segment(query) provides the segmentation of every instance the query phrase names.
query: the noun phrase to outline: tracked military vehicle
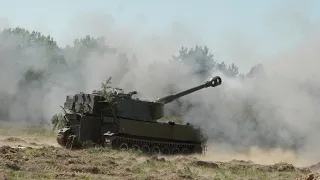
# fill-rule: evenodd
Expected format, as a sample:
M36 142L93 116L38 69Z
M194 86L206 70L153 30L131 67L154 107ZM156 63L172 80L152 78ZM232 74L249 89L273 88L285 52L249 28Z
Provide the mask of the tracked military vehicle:
M57 141L61 146L68 148L77 147L83 147L84 142L90 142L117 149L131 149L140 150L146 153L177 154L203 153L205 145L205 136L200 129L188 123L184 124L177 124L173 122L158 122L164 115L164 106L176 99L202 89L210 87L216 87L222 83L220 76L212 77L209 81L202 84L184 91L166 96L153 101L146 101L131 97L138 92L136 91L125 93L120 89L114 88L113 91L104 96L98 91L94 91L90 94L82 93L75 94L72 96L67 96L63 109L65 114L66 126L58 130Z

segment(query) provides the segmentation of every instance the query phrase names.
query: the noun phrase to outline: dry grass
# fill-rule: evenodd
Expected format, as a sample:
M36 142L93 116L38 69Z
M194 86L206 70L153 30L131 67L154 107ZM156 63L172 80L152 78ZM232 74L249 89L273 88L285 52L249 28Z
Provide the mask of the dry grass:
M293 179L304 175L309 172L301 170L287 164L278 164L271 166L263 166L241 161L219 162L212 162L200 161L192 157L174 157L168 158L155 156L147 157L137 152L121 152L109 149L96 148L92 148L84 150L72 151L57 147L49 146L38 148L26 148L22 149L6 146L2 146L0 150L1 164L1 175L10 179L109 179Z
M261 165L248 161L239 161L235 160L226 162L216 162L202 161L195 157L184 157L180 156L174 157L150 156L146 156L138 152L122 152L106 148L91 148L83 150L69 150L58 147L54 142L54 135L47 129L28 128L17 130L15 126L10 131L2 126L0 131L1 137L0 160L0 179L148 179L152 180L161 179L214 179L219 180L228 179L257 179L261 180L268 179L291 179L301 178L311 173L308 169L297 168L289 164L282 163L271 165ZM19 144L26 148L17 147ZM50 139L51 143L45 143Z

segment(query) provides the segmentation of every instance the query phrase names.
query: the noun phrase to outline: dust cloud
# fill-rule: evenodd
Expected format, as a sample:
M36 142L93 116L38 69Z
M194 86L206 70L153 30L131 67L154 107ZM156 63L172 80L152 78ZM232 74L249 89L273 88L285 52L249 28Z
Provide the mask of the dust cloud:
M319 92L320 85L317 80L320 74L317 68L320 64L318 48L320 41L318 32L310 24L301 37L300 44L263 62L265 75L257 74L253 77L243 78L230 78L217 71L204 79L193 75L193 65L183 66L176 62L171 61L171 56L177 52L181 45L192 45L201 43L201 39L191 30L178 23L174 24L173 28L170 33L160 36L139 34L139 26L118 28L114 19L108 15L94 14L80 16L71 22L65 38L70 41L77 37L87 34L94 36L104 36L101 42L105 41L107 45L117 48L116 52L111 51L102 54L95 48L85 50L75 44L62 50L67 66L59 64L50 64L47 59L46 49L40 44L36 44L17 50L18 45L21 41L21 37L11 36L3 36L0 40L1 65L0 70L0 93L1 101L0 108L5 115L3 119L20 122L24 121L38 123L40 119L45 119L47 123L53 114L59 112L66 95L78 92L89 92L100 87L101 82L111 76L113 85L121 87L127 91L137 90L140 98L155 99L172 91L167 87L172 84L176 92L199 84L213 76L220 75L223 81L221 86L204 90L183 98L181 102L186 104L191 101L195 104L192 109L183 113L185 120L201 127L212 141L222 150L219 154L214 148L206 158L225 159L231 154L233 158L244 158L263 162L274 160L296 161L300 163L316 161L319 157L317 153L320 149L316 139L319 134L317 130L320 105ZM50 78L40 84L36 83L25 89L20 89L19 85L24 73L30 68L37 69L44 69ZM122 58L122 53L126 53L127 58ZM185 29L189 29L185 33L180 32ZM248 112L255 115L249 117ZM251 51L246 46L245 51ZM174 105L167 108L175 108ZM249 41L254 39L245 39Z
M243 80L230 79L222 76L223 84L216 92L210 93L206 91L193 96L198 105L194 110L187 113L186 120L201 126L215 145L209 144L210 149L207 158L212 159L230 158L239 159L247 159L262 163L275 163L273 161L284 161L299 165L313 164L319 161L319 153L320 147L316 140L319 135L319 122L320 94L319 73L318 69L320 65L318 48L320 44L319 31L319 21L311 20L307 15L307 7L300 8L299 2L291 3L288 9L280 5L278 14L274 12L273 17L280 17L282 29L274 24L274 28L287 31L276 34L280 35L284 33L287 37L281 36L285 39L291 38L297 40L286 49L263 62L265 76L247 78ZM248 111L256 116L247 116ZM294 16L294 20L289 20ZM293 31L291 27L295 27Z

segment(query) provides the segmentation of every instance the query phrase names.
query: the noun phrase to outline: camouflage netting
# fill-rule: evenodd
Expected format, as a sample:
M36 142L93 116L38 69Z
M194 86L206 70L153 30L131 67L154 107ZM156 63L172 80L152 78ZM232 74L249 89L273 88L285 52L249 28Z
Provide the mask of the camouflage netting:
M53 125L53 131L57 129L61 129L61 128L65 127L65 126L67 122L67 121L64 117L62 113L58 113L60 114L56 114L52 117L51 122Z
M112 88L111 83L112 77L110 76L106 81L101 83L101 90L99 91L99 95L105 98L104 102L109 102L110 104L110 108L115 112L117 104L114 100L112 94Z
M114 113L116 108L116 103L112 97L112 86L110 86L112 77L109 77L106 81L101 83L101 90L99 90L99 95L103 97L105 102L110 102L110 107ZM53 130L60 129L64 127L65 127L66 123L67 123L67 119L64 117L63 113L57 113L59 114L54 114L52 118L51 117L51 122L53 126Z

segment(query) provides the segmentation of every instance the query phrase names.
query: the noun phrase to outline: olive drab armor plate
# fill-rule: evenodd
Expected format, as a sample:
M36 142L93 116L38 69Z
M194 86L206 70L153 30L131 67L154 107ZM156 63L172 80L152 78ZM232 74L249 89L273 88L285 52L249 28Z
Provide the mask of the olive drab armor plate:
M137 91L125 93L120 89L114 89L109 93L107 97L100 95L99 91L94 91L90 94L86 93L80 93L67 96L64 105L65 117L68 123L64 129L58 132L57 140L60 145L67 147L78 147L83 146L84 142L90 141L94 143L119 149L139 149L145 152L161 153L165 154L196 153L202 153L205 139L204 135L201 130L189 124L175 124L174 122L162 123L156 121L164 116L164 108L165 104L169 103L176 99L200 90L204 88L219 86L222 82L220 77L216 76L202 84L178 93L169 95L158 99L154 101L148 101L136 99L132 97Z

